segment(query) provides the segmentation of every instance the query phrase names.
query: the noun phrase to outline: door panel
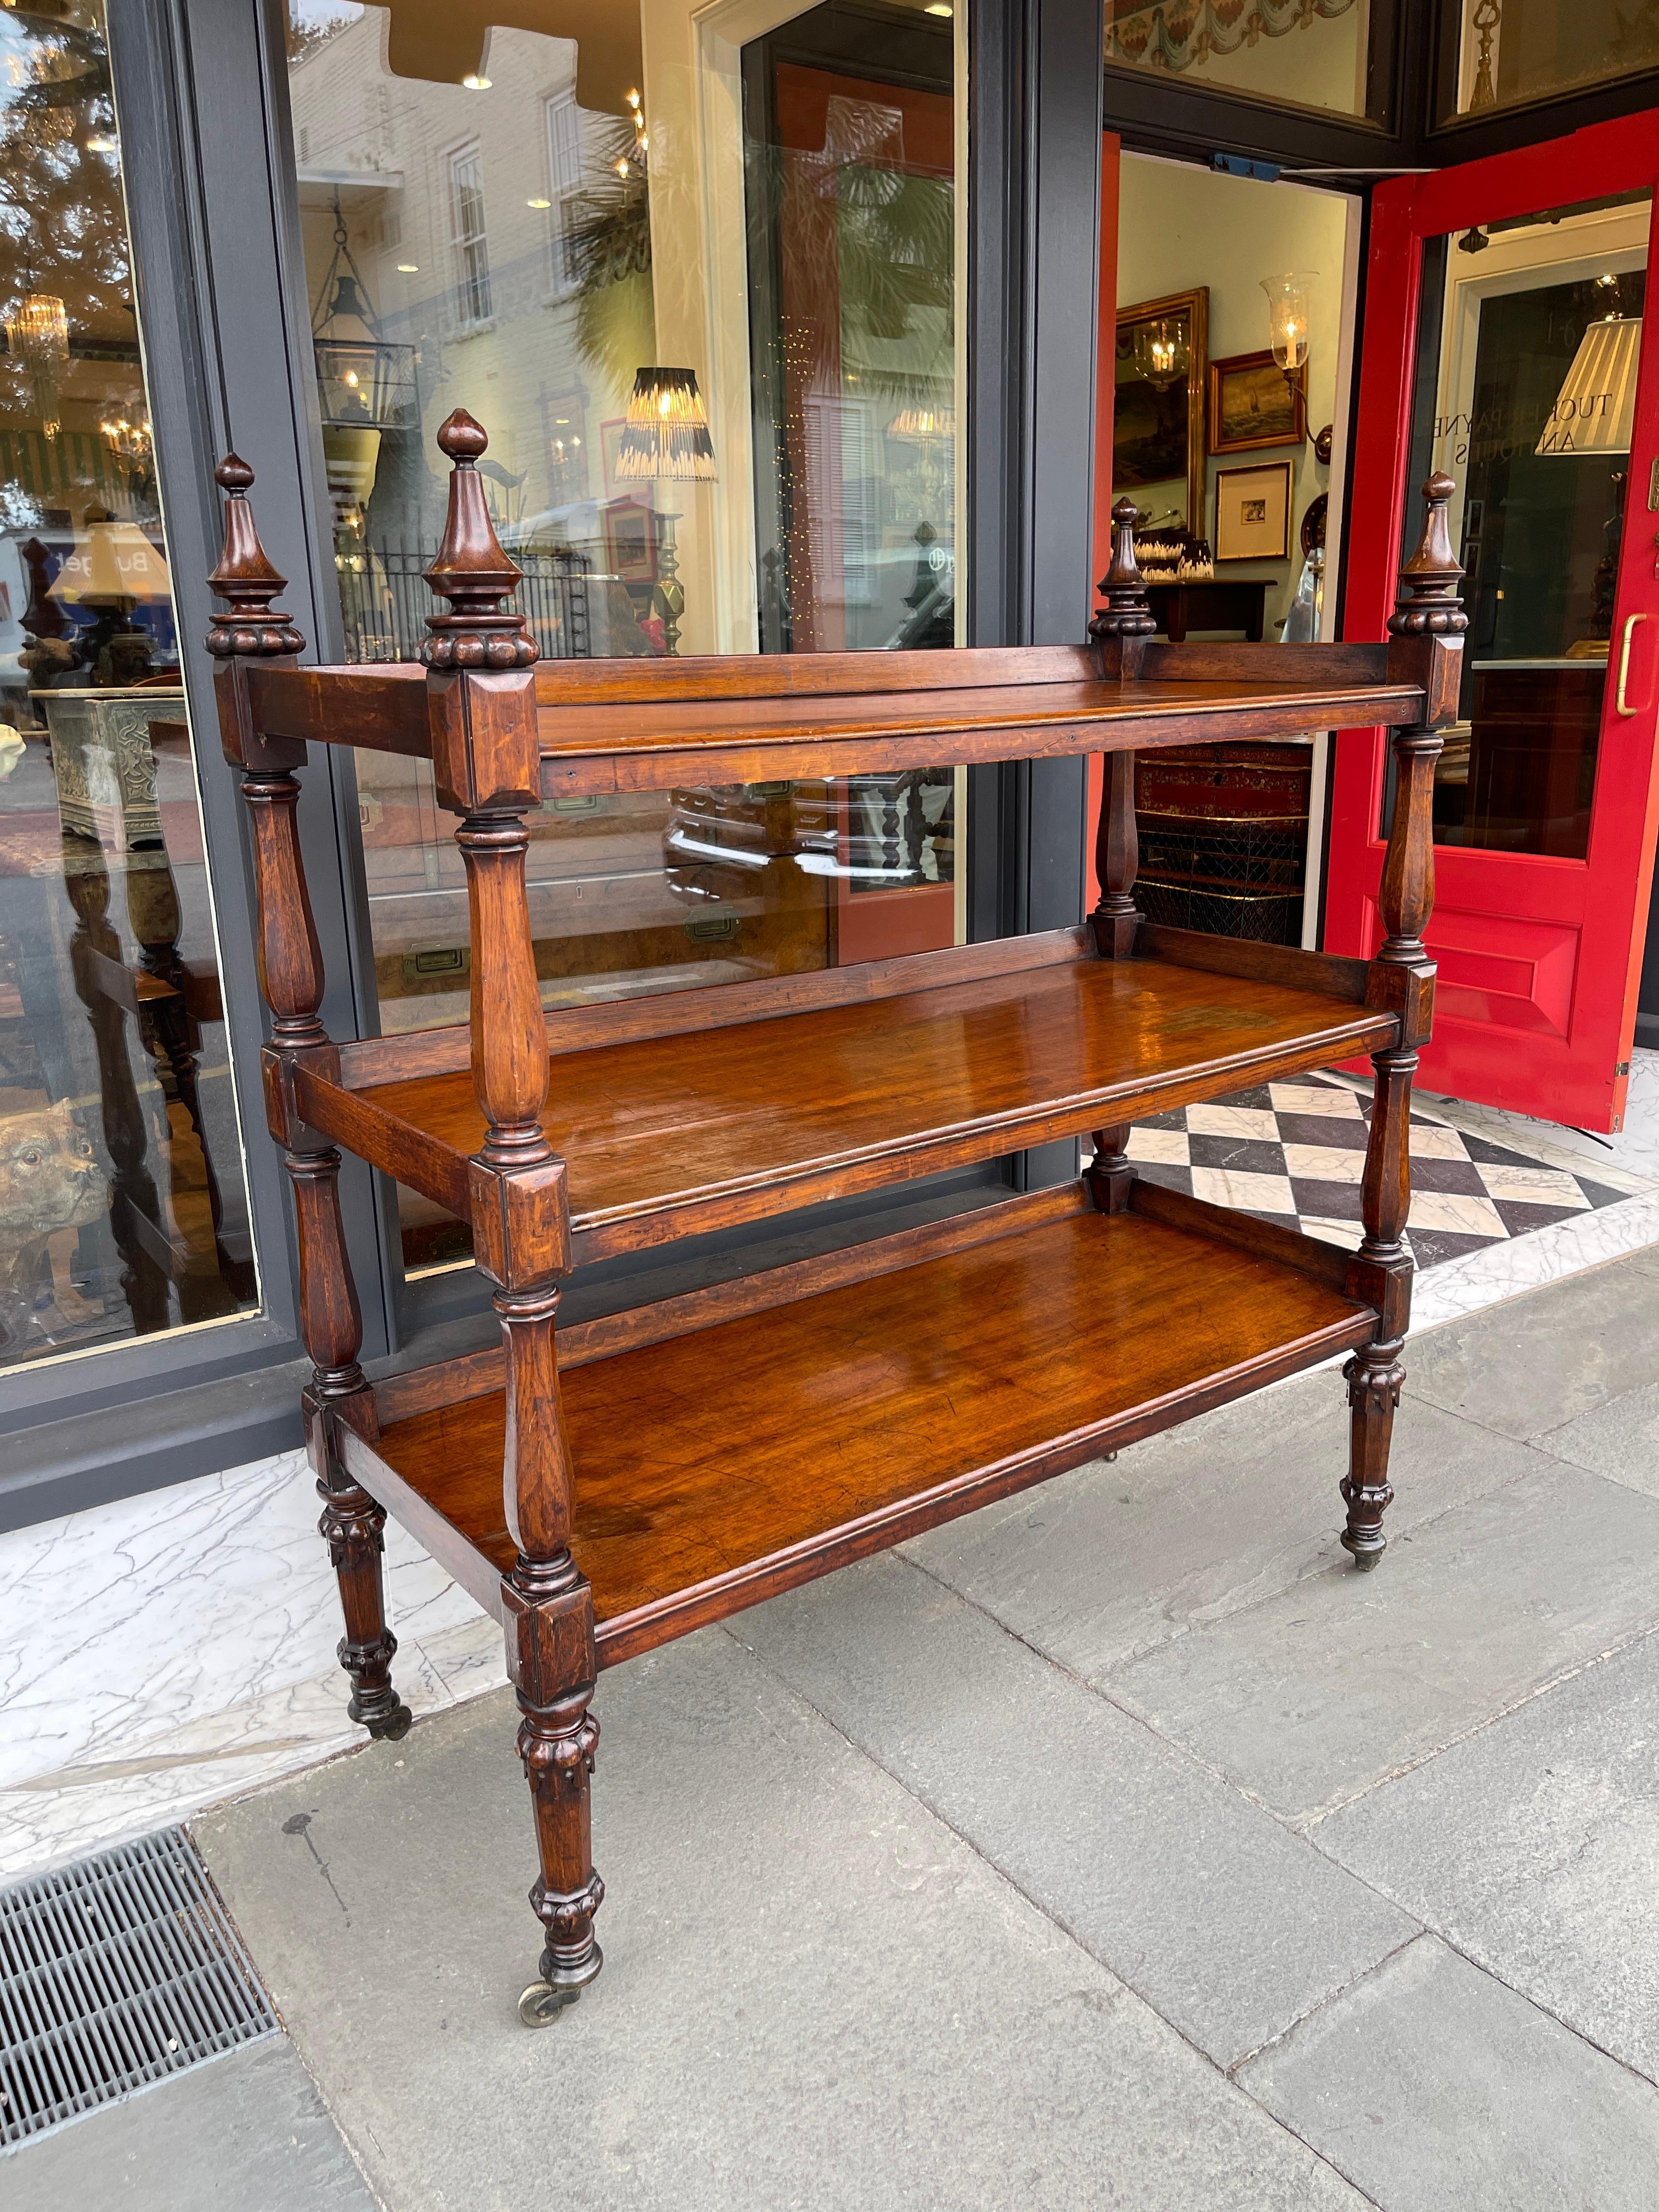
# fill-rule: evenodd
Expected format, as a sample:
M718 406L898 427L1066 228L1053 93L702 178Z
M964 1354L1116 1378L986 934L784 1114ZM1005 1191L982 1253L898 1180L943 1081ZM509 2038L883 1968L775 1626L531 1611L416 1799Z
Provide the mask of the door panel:
M1420 1073L1430 1088L1587 1128L1617 1129L1622 1115L1659 802L1655 732L1659 348L1642 342L1658 131L1643 116L1577 134L1571 142L1386 185L1375 195L1345 629L1351 639L1383 635L1407 512L1425 459L1459 482L1453 518L1466 569L1467 647L1463 693L1436 787L1437 904L1427 940L1441 967L1435 1035ZM1326 949L1370 953L1380 940L1376 907L1390 795L1382 733L1348 732L1337 745L1328 889ZM1576 209L1560 208L1560 177L1572 174ZM1423 275L1444 256L1444 289Z

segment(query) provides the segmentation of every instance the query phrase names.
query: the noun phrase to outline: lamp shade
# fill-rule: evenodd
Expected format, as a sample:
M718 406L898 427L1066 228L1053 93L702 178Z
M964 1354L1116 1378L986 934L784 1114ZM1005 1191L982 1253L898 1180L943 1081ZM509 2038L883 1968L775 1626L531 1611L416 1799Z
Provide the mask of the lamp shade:
M1631 447L1642 321L1641 318L1610 318L1590 324L1582 338L1534 451L1539 455L1627 454Z
M905 407L887 426L886 435L898 441L922 441L934 439L947 440L954 438L956 427L953 410L912 404Z
M171 592L169 572L161 553L135 525L106 518L90 520L84 538L78 538L48 589L47 597L64 605L108 605L124 602L167 601Z
M617 449L615 474L618 481L712 481L716 474L713 441L694 370L651 366L639 368Z

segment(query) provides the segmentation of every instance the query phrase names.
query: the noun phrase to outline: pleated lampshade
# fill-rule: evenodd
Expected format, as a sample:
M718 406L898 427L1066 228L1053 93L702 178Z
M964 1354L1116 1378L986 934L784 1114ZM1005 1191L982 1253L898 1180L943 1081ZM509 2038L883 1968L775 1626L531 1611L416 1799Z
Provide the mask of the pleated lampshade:
M709 481L716 476L714 455L708 420L693 369L653 366L639 368L617 450L615 474L618 481Z
M1627 454L1631 449L1642 321L1641 318L1611 318L1592 323L1582 338L1534 452L1540 455Z

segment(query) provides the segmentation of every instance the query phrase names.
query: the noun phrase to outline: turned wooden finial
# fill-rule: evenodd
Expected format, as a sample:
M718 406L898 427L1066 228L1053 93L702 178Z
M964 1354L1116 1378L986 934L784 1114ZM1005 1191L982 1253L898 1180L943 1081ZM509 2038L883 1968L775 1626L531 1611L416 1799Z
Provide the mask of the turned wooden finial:
M453 463L445 531L436 555L424 578L434 592L451 601L451 611L428 617L428 636L421 647L420 658L429 668L503 670L527 666L538 659L538 648L521 615L504 612L501 603L515 591L523 573L501 549L490 518L477 463L488 447L486 433L467 412L458 408L436 433L439 446Z
M1126 496L1112 507L1113 554L1108 574L1097 587L1107 604L1094 615L1087 628L1091 640L1145 636L1154 634L1156 626L1133 549L1133 526L1139 510L1133 500Z
M220 562L208 580L215 594L230 603L230 612L216 617L206 640L208 652L217 658L288 656L304 650L305 639L287 614L270 605L288 582L264 552L246 495L254 480L253 471L234 453L227 454L216 471L216 480L225 492L223 544Z
M1424 530L1417 546L1401 570L1395 610L1386 624L1390 636L1459 634L1468 629L1468 619L1455 588L1464 572L1452 552L1447 506L1456 488L1451 477L1437 471L1422 487L1426 506Z

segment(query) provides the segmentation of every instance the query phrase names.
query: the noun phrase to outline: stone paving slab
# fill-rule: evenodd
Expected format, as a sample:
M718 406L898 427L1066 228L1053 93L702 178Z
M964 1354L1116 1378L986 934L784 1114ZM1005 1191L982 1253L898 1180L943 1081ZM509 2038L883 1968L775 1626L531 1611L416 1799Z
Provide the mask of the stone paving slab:
M1654 1294L1654 1255L1645 1251L1429 1332L1408 1343L1405 1355L1409 1393L1513 1437L1534 1437L1623 1395L1659 1382L1659 1301Z
M1144 2212L1358 2212L1362 2200L966 1845L722 1632L707 1631L603 1678L595 1854L610 1890L599 1922L608 1963L582 2001L543 2033L520 2027L514 2000L532 1971L538 1936L523 1898L532 1871L527 1796L511 1749L516 1712L503 1694L419 1723L410 1736L273 1789L198 1826L198 1841L307 2061L392 2212L520 2212L529 2203L648 2212L1063 2212L1117 2203Z
M1112 1696L1288 1818L1306 1819L1333 1809L1395 1771L1421 1761L1563 1674L1640 1633L1654 1619L1654 1560L1659 1544L1659 1502L1577 1469L1541 1460L1537 1472L1443 1516L1419 1534L1396 1539L1376 1571L1361 1577L1345 1567L1313 1576L1266 1602L1166 1646L1112 1675Z
M1427 1935L1240 2070L1251 2093L1337 2165L1382 2212L1648 2212L1659 2202L1659 2092Z
M120 2212L376 2212L373 2198L297 2053L286 2038L272 2034L0 2154L0 2201L9 2212L77 2212L80 2207L120 2208Z
M1631 2066L1659 2081L1659 1636L1559 1685L1407 1777L1377 1790L1310 1832L1318 1847L1392 1896L1472 1957Z
M1115 1463L1098 1462L920 1538L902 1549L1012 1629L1085 1679L1099 1679L1135 1656L1282 1590L1312 1571L1346 1562L1338 1540L1345 1516L1337 1486L1346 1467L1349 1420L1346 1388L1338 1372L1313 1374L1124 1449ZM1399 1534L1537 1466L1528 1448L1413 1399L1408 1391L1396 1423L1390 1534Z
M1068 1929L1084 1945L1223 2066L1231 2066L1414 1935L1418 1923L1350 1877L1233 1790L1012 1638L912 1565L889 1556L787 1595L734 1621L732 1632Z
M1659 1382L1632 1390L1540 1436L1537 1444L1553 1456L1585 1468L1652 1496L1659 1496ZM1659 1287L1654 1291L1656 1329L1659 1331Z

